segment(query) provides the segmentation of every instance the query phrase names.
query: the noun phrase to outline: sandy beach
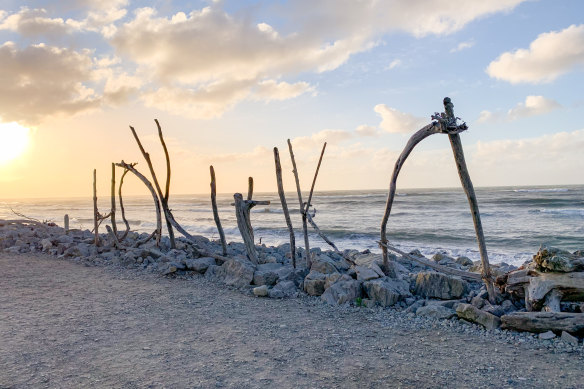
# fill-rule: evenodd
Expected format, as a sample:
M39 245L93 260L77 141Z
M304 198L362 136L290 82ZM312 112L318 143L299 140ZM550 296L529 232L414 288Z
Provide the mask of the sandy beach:
M110 387L117 388L150 387L154 388L215 387L253 388L270 387L294 388L339 387L544 387L573 388L582 387L581 354L557 353L518 335L516 344L487 335L485 331L468 331L395 316L392 312L379 308L331 307L312 297L284 300L254 298L209 281L198 275L182 280L119 267L97 267L40 254L20 254L0 253L0 286L0 388Z

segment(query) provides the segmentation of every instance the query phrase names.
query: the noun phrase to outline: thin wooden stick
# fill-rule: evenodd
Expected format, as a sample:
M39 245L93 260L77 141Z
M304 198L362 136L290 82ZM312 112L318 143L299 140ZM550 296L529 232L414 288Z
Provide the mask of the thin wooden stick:
M306 265L309 269L311 267L311 263L309 242L307 222L306 214L304 211L304 204L302 199L302 195L299 181L299 177L297 169L294 155L292 145L290 139L287 140L290 155L293 167L292 171L294 175L299 203L299 209L302 216L303 233L305 246L305 257Z
M434 263L406 253L398 249L391 245L378 242L382 245L388 249L395 252L399 254L403 257L412 261L416 262L420 264L434 269L444 273L459 276L464 279L472 281L481 281L481 276L475 273L467 272L456 269L454 269Z
M305 206L305 212L308 212L310 207L316 180L318 175L321 164L326 147L327 143L325 142L322 149L319 159L318 163L312 183L311 188L309 195L308 200Z
M219 216L218 212L218 208L216 198L216 180L214 168L211 164L210 169L211 181L210 185L211 189L211 200L214 219L216 225L219 233L222 247L222 251L223 255L227 255L227 248L226 241L224 233Z
M335 252L340 253L340 252L334 243L323 233L321 231L308 212L307 211L306 216L308 221L311 225L313 228L322 239L333 248Z
M66 214L64 216L64 226L65 234L68 234L69 232L69 216L70 215Z
M97 196L96 175L96 169L94 169L93 172L93 197L94 219L94 242L95 246L99 246L100 241L99 240L99 234L98 229L99 225L98 222L98 218L99 212L98 214L97 200Z
M122 189L124 178L128 172L130 170L124 169L124 171L120 179L120 182L118 190L118 195L121 211L121 213L122 219L125 225L126 229L125 231L119 239L121 241L123 241L127 236L130 230L130 226L128 220L126 219L125 212L124 203L123 205Z
M116 187L115 174L115 165L113 162L111 165L112 172L111 183L111 209L110 213L111 225L112 230L117 240L117 229L115 216L116 210L116 202L115 191Z
M250 201L252 200L254 188L254 182L253 177L249 177L248 180L248 191L247 200Z
M149 180L134 167L134 164L128 164L123 161L115 165L128 170L134 174L138 179L140 179L149 190L153 198L155 205L156 210L157 226L156 230L154 232L156 235L156 241L158 246L161 238L162 229L161 214L161 208L159 199L156 194L156 192Z
M274 147L274 153L276 174L278 190L279 195L286 223L289 231L290 237L290 250L293 267L296 268L296 257L295 236L287 205L282 179L282 171L278 149L277 147Z
M169 194L171 175L171 168L169 154L165 141L163 136L161 127L157 119L154 119L157 126L159 138L164 151L166 162L167 169L166 180L165 192L164 196L164 200L167 204L169 199Z
M481 259L482 269L482 277L487 289L489 301L494 304L496 295L494 290L493 279L491 273L483 230L479 212L478 203L466 164L461 140L459 134L448 134L461 182L466 193L472 216ZM453 110L454 105L449 97L445 97L443 101L447 120L455 126L456 120Z

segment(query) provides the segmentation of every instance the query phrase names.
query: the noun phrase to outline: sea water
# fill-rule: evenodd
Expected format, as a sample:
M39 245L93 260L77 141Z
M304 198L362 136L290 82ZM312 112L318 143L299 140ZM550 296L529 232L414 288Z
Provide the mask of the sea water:
M505 187L475 188L490 261L494 263L505 262L518 265L531 258L543 243L572 251L584 248L584 186L563 186L559 187ZM454 256L464 255L474 260L479 259L478 247L467 198L461 188L447 189L421 189L399 190L394 201L387 229L388 241L406 251L418 249L427 256L441 251ZM351 249L380 251L378 246L380 225L387 198L387 190L323 191L314 193L311 211L318 226L340 249ZM62 226L64 214L69 214L71 228L93 229L93 207L91 197L62 199L0 200L0 218L19 218L12 211L44 221L53 221ZM170 196L170 206L177 220L187 231L214 239L219 237L213 218L209 194ZM256 193L253 199L271 201L270 205L253 207L251 215L256 242L275 246L289 241L289 235L277 193ZM126 196L123 201L132 231L152 232L155 227L154 203L150 196ZM228 241L241 241L235 217L232 194L219 194L217 198L220 218ZM303 246L301 218L296 193L287 193L287 201L296 235L297 246ZM327 244L309 227L311 247L328 248ZM109 198L102 197L99 204L101 213L109 212ZM119 230L124 228L118 208L117 220Z

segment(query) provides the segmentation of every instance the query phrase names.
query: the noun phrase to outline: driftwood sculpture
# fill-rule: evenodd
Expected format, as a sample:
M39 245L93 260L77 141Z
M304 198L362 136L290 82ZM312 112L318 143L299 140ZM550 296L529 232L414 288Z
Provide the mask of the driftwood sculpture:
M283 186L282 176L282 172L278 148L274 146L274 155L275 161L276 175L278 190L279 195L286 223L289 231L290 237L290 251L292 263L294 268L296 268L296 255L295 236L288 209Z
M386 229L395 195L398 175L405 161L417 144L430 135L441 133L449 136L450 141L461 182L467 196L470 207L480 252L482 267L482 278L487 288L489 299L493 304L495 300L495 293L487 253L477 201L473 186L466 165L459 133L468 129L465 123L458 125L453 109L453 105L450 98L445 97L443 101L445 112L441 114L436 114L432 116L435 121L416 132L410 139L395 164L392 176L384 215L381 224L380 239L380 245L382 249L384 271L388 271L388 251L390 247L388 243Z
M259 264L259 258L255 246L253 232L250 219L250 210L257 205L269 205L271 201L256 201L249 199L244 201L241 193L234 193L234 202L236 213L237 224L243 239L247 254L250 260L255 264ZM253 184L251 184L248 194L248 198L250 198L250 193L253 194ZM249 183L253 183L252 179Z

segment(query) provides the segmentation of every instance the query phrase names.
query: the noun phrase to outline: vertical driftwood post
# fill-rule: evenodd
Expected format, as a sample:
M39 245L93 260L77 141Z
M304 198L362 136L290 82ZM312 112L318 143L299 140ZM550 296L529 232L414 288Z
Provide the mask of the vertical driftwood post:
M117 229L115 216L116 210L116 204L115 191L116 187L115 174L115 163L112 163L111 166L112 171L111 184L111 209L110 213L111 221L111 225L112 231L115 236L117 241Z
M306 214L304 211L304 204L302 199L302 195L299 181L299 177L297 169L294 155L292 145L290 139L287 140L293 168L293 172L295 179L296 186L299 203L299 209L302 216L303 233L305 246L305 257L306 265L310 270L311 264L310 251L308 233L307 221Z
M252 230L250 230L249 211L252 206L251 201L244 201L241 193L235 193L234 195L236 215L238 227L242 236L249 259L255 264L258 264L259 260L255 247Z
M65 234L68 234L69 232L69 216L70 215L66 214L64 216L64 226Z
M482 266L482 277L485 283L491 303L495 303L495 292L489 264L487 252L477 200L467 167L465 161L461 140L459 134L449 134L449 139L451 144L461 183L467 196L474 224L476 236L478 243ZM445 97L443 101L447 120L456 126L456 119L453 110L453 104L450 98Z
M214 219L219 233L222 247L222 251L223 255L227 255L227 248L226 241L223 229L220 221L216 199L216 181L214 168L211 164L210 169L211 181L210 185L211 189L211 200Z
M251 219L250 212L252 207L247 207L245 210L246 214L246 218L245 219L248 224L248 229L250 232L252 240L252 242L255 242L255 239L253 229L251 223ZM247 201L252 201L253 194L254 188L254 182L253 177L249 177L248 180L248 188Z
M130 230L130 226L128 220L126 219L125 212L124 203L123 205L122 188L124 180L124 179L129 170L128 169L124 169L124 171L120 179L120 182L118 190L118 195L121 212L121 216L126 228L126 229L122 235L118 240L123 241L127 236Z
M283 210L286 223L289 231L290 237L290 250L293 267L296 268L296 256L295 237L293 227L291 222L284 191L282 179L282 172L279 154L277 147L274 147L274 153L276 173L278 191Z
M254 188L254 182L253 177L249 177L248 180L248 191L247 200L250 201L252 200Z
M99 244L99 239L98 226L99 228L98 219L99 215L98 211L97 202L97 196L96 175L96 169L94 169L93 174L93 197L94 219L94 243L97 247Z

